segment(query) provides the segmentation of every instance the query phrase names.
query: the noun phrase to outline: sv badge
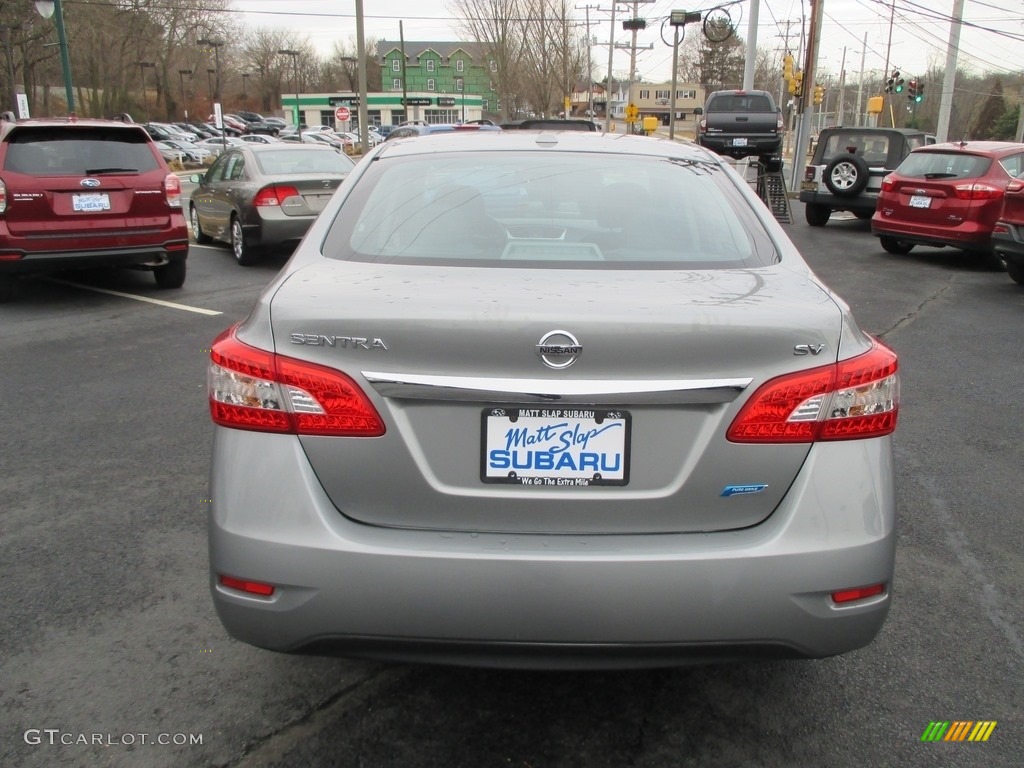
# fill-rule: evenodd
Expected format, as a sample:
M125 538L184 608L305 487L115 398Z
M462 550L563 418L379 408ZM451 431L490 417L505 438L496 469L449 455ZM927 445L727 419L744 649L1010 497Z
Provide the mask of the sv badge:
M812 355L819 355L825 348L825 344L799 344L794 346L794 355L798 355L798 356L811 354Z

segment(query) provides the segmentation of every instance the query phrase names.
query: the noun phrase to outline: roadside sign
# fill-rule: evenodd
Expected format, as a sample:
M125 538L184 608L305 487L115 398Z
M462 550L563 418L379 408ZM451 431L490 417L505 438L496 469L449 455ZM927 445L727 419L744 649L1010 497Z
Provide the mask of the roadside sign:
M222 107L221 103L215 101L214 106L214 117L215 119L214 124L218 129L223 130L224 128L223 116Z
M17 93L17 99L18 117L21 119L27 119L30 117L29 110L29 105L27 95L23 93Z
M630 123L634 123L638 121L639 117L639 108L634 104L630 103L626 108L625 113L625 122Z
M351 113L349 108L345 106L338 106L335 111L335 116L338 121L345 122L349 121L351 117Z

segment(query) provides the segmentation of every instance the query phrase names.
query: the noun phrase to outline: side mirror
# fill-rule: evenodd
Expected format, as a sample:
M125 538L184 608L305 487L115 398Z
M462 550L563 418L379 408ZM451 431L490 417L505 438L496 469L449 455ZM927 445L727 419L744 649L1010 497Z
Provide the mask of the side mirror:
M702 107L695 107L693 111L695 115L702 115L704 111Z
M202 180L203 176L199 174L191 174L188 178L188 182L199 184Z

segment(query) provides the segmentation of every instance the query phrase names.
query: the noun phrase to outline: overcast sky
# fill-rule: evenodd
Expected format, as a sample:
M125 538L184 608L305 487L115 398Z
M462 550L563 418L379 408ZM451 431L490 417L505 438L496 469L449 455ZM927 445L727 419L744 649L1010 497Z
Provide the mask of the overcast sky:
M847 82L855 82L861 67L861 49L865 50L864 70L882 73L888 47L890 67L900 67L905 74L920 74L930 65L944 67L953 0L897 0L891 47L888 46L891 7L881 0L825 0L820 68L838 74L845 45ZM964 21L999 32L963 26L960 48L960 66L979 73L1020 71L1024 66L1024 0L966 0ZM287 27L306 37L320 51L328 54L334 41L355 38L355 0L233 0L245 26ZM391 40L399 39L399 20L404 20L405 40L460 40L445 0L363 0L365 36ZM660 38L662 22L671 10L694 10L711 8L716 2L649 0L638 5L639 16L647 20L647 29L639 34L638 47L654 44L652 50L638 51L637 70L648 82L670 78L672 50ZM801 16L810 12L807 0L760 0L757 46L781 50L785 43L786 22L791 20L789 45L793 51L800 45ZM593 47L594 79L602 77L607 67L611 3L590 0L591 33L600 44ZM747 36L751 0L743 0L728 8L741 36ZM613 73L628 74L629 52L616 50ZM618 44L630 40L619 24L628 5L622 4L617 12L615 39ZM582 24L587 0L569 3ZM699 25L690 25L686 34L700 34ZM664 38L671 42L671 27L665 26Z

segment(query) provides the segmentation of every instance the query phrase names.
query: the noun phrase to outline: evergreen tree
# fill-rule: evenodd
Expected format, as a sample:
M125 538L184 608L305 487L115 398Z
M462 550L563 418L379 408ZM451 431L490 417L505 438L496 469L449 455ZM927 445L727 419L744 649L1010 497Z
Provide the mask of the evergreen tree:
M971 137L976 140L995 138L997 125L1007 111L1007 106L1004 99L1001 79L997 77L987 98L984 103L972 128Z

